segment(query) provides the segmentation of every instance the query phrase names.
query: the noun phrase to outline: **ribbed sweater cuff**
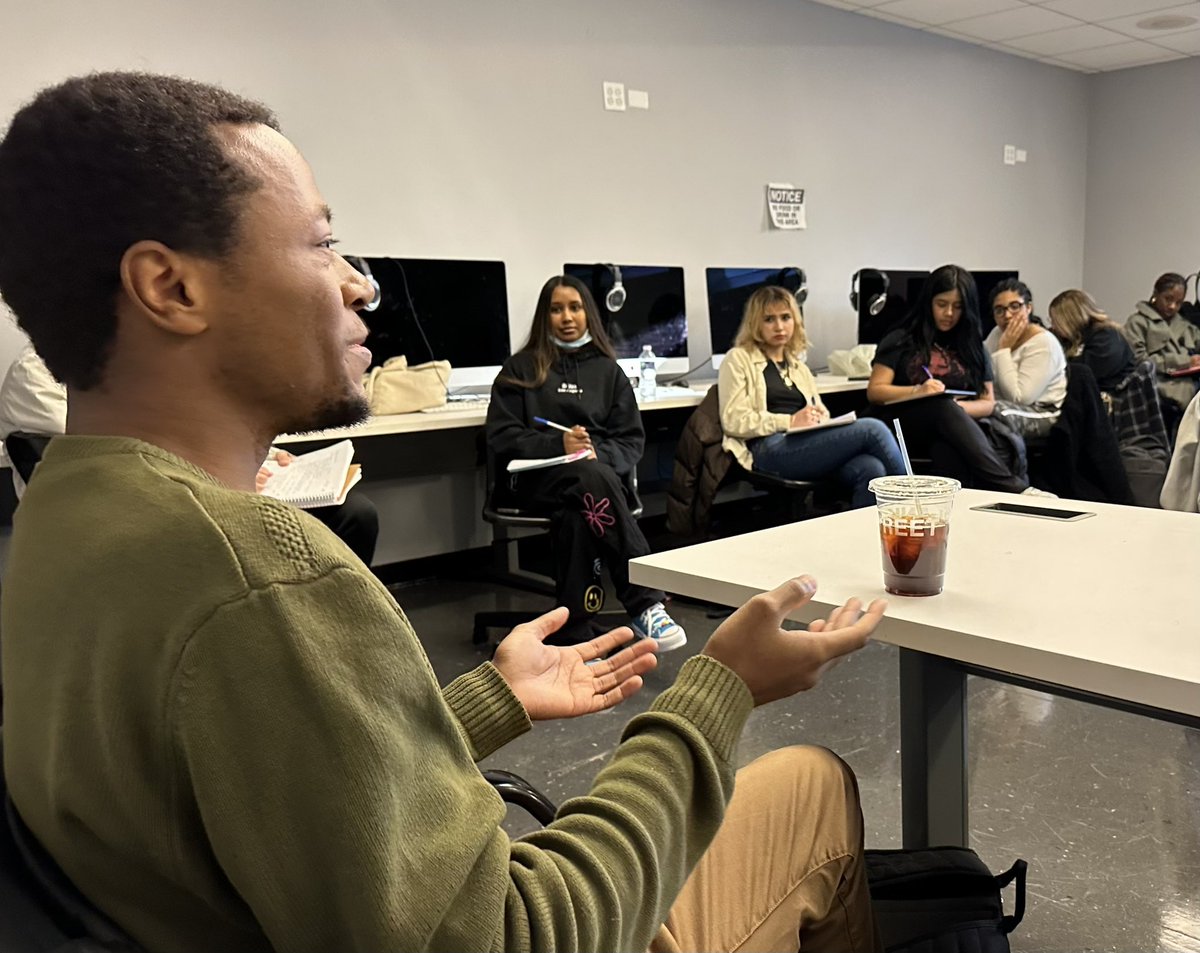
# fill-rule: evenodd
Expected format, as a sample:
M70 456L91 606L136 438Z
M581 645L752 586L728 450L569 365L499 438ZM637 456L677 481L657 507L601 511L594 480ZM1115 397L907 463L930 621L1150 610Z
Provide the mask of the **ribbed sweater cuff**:
M684 664L673 686L662 693L649 710L678 714L696 727L708 740L717 756L726 761L731 761L738 740L753 706L752 696L744 681L731 670L711 657L699 654Z
M456 716L466 734L475 760L481 760L531 728L531 722L526 711L503 677L490 661L453 681L443 689L443 697Z

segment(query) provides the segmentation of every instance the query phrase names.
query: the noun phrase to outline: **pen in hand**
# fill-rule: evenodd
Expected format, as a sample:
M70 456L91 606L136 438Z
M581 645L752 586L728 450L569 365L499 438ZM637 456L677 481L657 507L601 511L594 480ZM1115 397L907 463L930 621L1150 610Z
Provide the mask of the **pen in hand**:
M539 416L535 416L533 419L535 423L541 424L565 433L572 433L573 429L551 421Z
M926 373L928 379L933 379L934 375L933 376L928 366L923 365L921 369Z

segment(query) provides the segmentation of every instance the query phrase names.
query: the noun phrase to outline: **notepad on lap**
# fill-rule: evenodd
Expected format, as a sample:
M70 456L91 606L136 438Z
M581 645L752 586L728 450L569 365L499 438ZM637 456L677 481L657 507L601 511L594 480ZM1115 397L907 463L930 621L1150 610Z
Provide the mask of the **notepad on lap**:
M511 473L516 473L550 467L573 462L583 459L590 455L591 451L587 449L581 449L570 454L566 454L550 458L534 459L515 459L508 462L507 471Z
M351 463L354 452L351 440L344 440L325 448L298 456L286 465L279 464L272 456L263 465L272 473L262 492L265 495L306 509L343 504L348 492L361 478L361 466Z
M1174 378L1194 376L1200 375L1200 366L1191 366L1167 371L1167 376Z
M801 433L805 433L825 428L843 426L853 423L857 420L857 414L853 410L837 417L831 417L819 423L803 427L796 427L790 428L785 432L789 434Z
M967 398L974 399L978 396L976 392L972 391L951 389L947 389L940 392L930 394L922 391L884 402L887 405L910 401L943 396Z

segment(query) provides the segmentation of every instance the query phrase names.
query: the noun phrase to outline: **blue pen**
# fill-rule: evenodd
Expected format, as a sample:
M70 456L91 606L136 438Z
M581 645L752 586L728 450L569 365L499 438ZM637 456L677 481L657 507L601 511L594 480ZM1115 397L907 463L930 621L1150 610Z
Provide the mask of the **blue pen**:
M928 366L922 366L922 370L926 373L928 379L933 379L933 376Z
M535 415L534 419L535 423L541 424L558 430L567 433L573 432L572 428L567 427Z

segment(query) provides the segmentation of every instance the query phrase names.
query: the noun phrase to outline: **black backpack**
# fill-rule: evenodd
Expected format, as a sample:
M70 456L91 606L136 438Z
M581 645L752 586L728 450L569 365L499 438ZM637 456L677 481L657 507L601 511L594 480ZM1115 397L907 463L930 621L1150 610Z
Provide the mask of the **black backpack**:
M865 857L872 902L887 953L1010 953L1008 937L1024 917L1027 862L1018 859L1008 871L994 876L974 851L960 846L909 850L866 850ZM1014 914L1005 916L1000 890L1016 881Z

